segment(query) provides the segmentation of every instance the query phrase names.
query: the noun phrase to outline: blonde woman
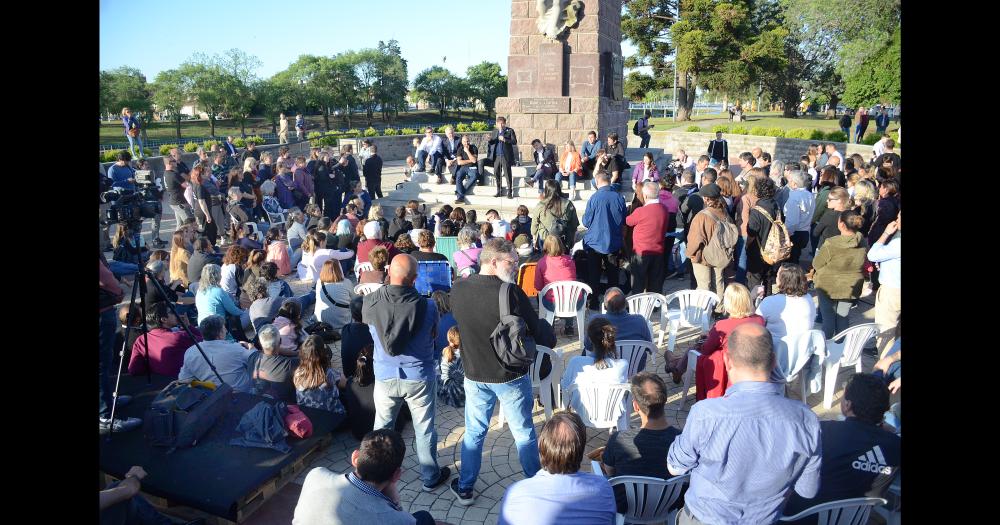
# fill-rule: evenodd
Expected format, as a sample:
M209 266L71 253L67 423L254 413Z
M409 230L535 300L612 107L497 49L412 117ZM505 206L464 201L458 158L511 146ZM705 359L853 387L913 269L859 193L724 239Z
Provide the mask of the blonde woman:
M763 317L754 313L749 291L746 287L738 283L732 283L726 287L723 297L723 310L729 317L717 321L707 334L707 338L702 345L700 351L702 355L698 359L695 371L696 387L696 400L723 396L729 385L729 379L724 364L724 356L728 350L727 345L728 335L737 327L743 324L752 323L765 327L765 321ZM679 382L676 369L674 373L675 383Z
M862 179L857 181L854 187L854 194L852 198L852 206L848 209L854 209L862 218L862 225L859 231L867 237L875 218L877 194L874 184L868 179Z
M566 142L558 164L558 170L555 176L556 183L561 186L561 182L564 177L568 177L571 200L577 200L577 193L575 187L577 178L582 177L582 168L581 157L574 144L571 140Z

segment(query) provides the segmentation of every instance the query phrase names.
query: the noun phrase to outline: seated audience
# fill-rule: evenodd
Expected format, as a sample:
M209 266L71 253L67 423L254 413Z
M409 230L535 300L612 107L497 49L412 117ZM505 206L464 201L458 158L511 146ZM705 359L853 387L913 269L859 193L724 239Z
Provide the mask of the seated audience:
M383 241L381 229L377 222L369 222L364 225L364 234L365 240L358 243L357 250L357 263L369 262L369 253L377 246L381 246L385 247L389 254L389 260L391 261L393 257L399 253L391 242Z
M618 288L609 288L604 296L604 303L607 313L590 316L591 320L602 318L607 319L616 328L616 340L622 341L627 340L640 340L649 342L653 341L648 321L641 315L628 313L626 295ZM584 342L583 356L592 352L592 342L587 338ZM644 368L644 357L639 366L639 370Z
M723 299L723 310L729 317L717 321L708 333L706 339L699 350L702 355L698 359L695 376L697 401L708 398L722 397L730 385L724 362L724 357L728 350L728 337L737 326L747 323L753 323L764 327L765 321L760 315L754 314L749 292L742 284L732 283L726 287ZM678 367L673 370L675 383L680 383L679 378L686 368L686 362L684 368Z
M781 516L789 493L793 491L806 498L815 497L820 485L821 445L819 420L809 407L798 400L785 398L783 384L768 381L776 363L770 332L754 323L744 323L729 335L728 350L724 357L731 384L725 397L703 400L692 405L682 433L670 445L667 460L669 473L676 476L691 473L690 484L678 519L681 524L716 523L776 523Z
M331 413L335 428L339 426L346 417L346 411L340 399L340 389L346 388L346 377L332 367L330 352L319 335L309 335L302 344L299 353L299 364L294 373L293 380L296 391L296 398L300 406L323 410Z
M383 246L376 246L369 254L369 262L373 265L373 270L367 270L362 272L358 281L359 284L364 283L376 283L381 284L385 282L386 274L386 269L389 261L388 250Z
M434 252L435 240L434 235L428 231L424 231L420 233L418 241L419 250L410 254L416 261L449 261L446 255Z
M198 323L210 315L231 316L234 324L238 320L241 328L249 327L249 314L238 307L230 296L220 288L221 274L221 268L216 264L206 264L203 269L195 298L195 303L198 314Z
M186 287L190 286L187 270L192 253L185 231L178 229L173 235L171 241L170 258L170 277L171 281L179 281Z
M400 206L395 209L395 216L388 226L388 230L386 239L395 243L399 236L408 232L413 229L413 225L411 221L407 220L407 207Z
M460 230L456 240L459 250L455 252L452 257L454 261L458 276L466 276L474 272L473 270L478 267L479 255L482 250L477 244L479 237L478 232L471 227L465 227Z
M550 233L544 238L543 249L544 256L538 261L535 273L534 284L536 290L540 291L548 284L559 281L577 281L576 265L572 257L568 255L562 241L559 236ZM550 289L541 300L546 308L551 311L555 309L554 294ZM573 333L574 319L570 318L563 318L564 326L564 334L568 335ZM581 307L584 300L582 292L577 302L577 308Z
M413 245L416 246L418 242L420 231L427 231L428 219L426 215L418 213L414 213L410 220L414 227L408 233Z
M237 343L226 339L226 329L224 317L217 315L208 315L199 324L199 329L205 340L199 345L224 382L232 387L235 392L250 393L252 388L247 366L248 360L253 351L253 345L247 342ZM197 380L219 384L219 379L196 345L186 350L178 376L179 380Z
M758 306L756 313L764 318L767 328L776 344L780 340L784 339L785 344L792 339L788 336L795 336L813 328L816 311L816 307L812 297L808 292L808 283L803 270L798 264L782 263L778 270L776 282L778 293L764 298Z
M263 325L272 323L286 298L279 295L270 295L268 284L265 278L258 278L250 276L244 288L244 293L251 302L248 309L252 327L258 331Z
M618 358L616 344L616 330L609 320L604 318L598 318L590 321L587 327L587 338L590 342L594 351L594 355L574 356L567 363L560 382L563 392L566 392L570 385L575 384L595 383L610 384L622 383L628 380L628 360ZM585 412L584 408L580 403L580 396L575 392L571 399L563 399L564 406L571 407L578 412Z
M305 478L292 520L292 525L357 525L365 523L411 525L433 525L436 520L425 510L410 514L402 510L397 485L404 472L402 466L406 451L405 441L399 433L390 429L380 429L367 434L362 439L359 448L352 453L351 460L354 470L346 474L336 473L324 467L317 467L311 470Z
M294 372L299 364L299 359L279 354L280 334L273 325L265 324L257 331L259 339L261 350L253 353L248 360L248 367L253 383L253 393L257 395L269 395L288 404L296 404L297 400L294 385L292 381Z
M345 375L350 376L356 375L355 364L359 354L364 347L374 344L368 325L362 322L362 314L363 296L356 296L351 299L350 304L351 321L341 328L341 358Z
M538 437L538 447L542 469L532 477L518 481L508 487L501 504L498 525L518 525L522 524L543 525L615 524L615 498L610 485L604 477L593 473L579 471L587 441L587 430L578 414L571 412L557 412L544 425Z
M140 482L148 475L141 466L132 466L126 473L124 479L108 484L106 488L99 493L100 497L99 507L100 513L100 523L116 524L121 523L130 524L134 523L145 524L162 524L166 525L175 523L171 518L159 512L155 507L139 494L141 487ZM204 523L204 520L194 520L185 525L195 525Z
M400 235L394 245L400 253L404 253L410 255L414 252L419 250L410 235ZM412 230L411 232L417 230Z
M511 226L509 222L502 219L498 211L494 209L489 209L486 214L486 220L493 226L493 235L497 237L506 239L511 230Z
M281 337L279 348L282 355L296 356L300 344L305 340L307 335L302 326L302 307L299 302L291 299L287 299L282 304L273 322L273 326L278 330Z
M203 268L208 264L221 264L221 259L214 250L211 243L207 237L198 237L194 243L194 251L189 260L187 266L187 277L188 283L197 283L201 278Z
M288 246L279 227L275 226L269 229L265 237L266 241L265 243L267 254L266 261L276 263L280 276L289 275L292 271L292 266Z
M222 288L235 302L239 300L240 284L243 280L244 268L249 255L248 251L237 245L233 245L229 249L223 259L221 269L221 280L220 284Z
M350 322L350 302L354 295L352 283L344 278L341 270L341 266L336 260L327 260L323 265L316 286L316 297L314 314L317 321L326 322L339 332L344 325Z
M128 369L129 375L142 375L149 371L154 374L177 377L183 363L185 351L196 342L179 326L188 320L179 318L170 310L165 302L155 302L147 305L146 321L149 329L148 334L137 336L133 344ZM197 341L202 341L200 333L195 326L190 328ZM146 344L147 337L150 350L147 359Z

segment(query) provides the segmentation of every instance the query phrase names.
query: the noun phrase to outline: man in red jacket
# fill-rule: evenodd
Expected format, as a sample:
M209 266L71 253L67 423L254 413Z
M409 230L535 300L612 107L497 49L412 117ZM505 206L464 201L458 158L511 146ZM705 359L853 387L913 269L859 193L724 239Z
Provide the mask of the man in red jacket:
M630 272L632 276L632 293L640 293L648 291L662 293L664 274L664 241L670 214L658 203L659 185L653 182L646 182L641 186L645 204L626 217L626 225L634 228L632 236L633 252L630 264Z
M150 350L148 360L151 373L176 378L183 364L185 352L189 348L194 346L195 342L180 325L180 321L168 307L165 302L159 301L147 306L147 322L149 329L148 338ZM146 373L147 365L145 337L141 334L134 342L128 369L129 375L141 375ZM198 342L204 340L196 327L190 327Z

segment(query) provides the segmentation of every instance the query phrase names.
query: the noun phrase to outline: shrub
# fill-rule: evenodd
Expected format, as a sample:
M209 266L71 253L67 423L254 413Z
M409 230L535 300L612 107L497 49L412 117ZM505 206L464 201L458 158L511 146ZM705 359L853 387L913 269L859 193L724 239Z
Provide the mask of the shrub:
M366 137L374 137L379 135L379 133L376 129L372 127L367 127L369 128L365 129L363 135Z
M776 137L785 137L786 135L785 130L777 127L767 128L767 136Z
M124 150L111 149L113 150L106 150L100 157L101 162L115 162L119 153Z
M415 135L420 133L415 129L406 127L408 128L403 128L400 132L401 135Z
M458 132L460 132L464 133L472 131L472 129L469 124L465 123L460 123L456 125L455 130Z
M752 136L768 136L768 129L760 126L755 126L750 129L748 134Z
M829 141L836 142L847 142L849 137L841 131L837 130L838 131L833 131L826 133L824 138Z
M730 129L728 125L716 125L712 127L712 132L715 133L721 132L724 133L729 133Z
M687 132L700 132L701 128L699 126L691 125L693 126L688 126L686 129Z
M730 133L733 134L743 135L747 135L749 132L748 128L744 126L736 126L734 127L733 127Z
M821 130L817 129L813 129L810 134L809 139L812 140L822 140L825 138L826 134Z
M324 134L323 132L315 131L307 133L306 138L308 140L313 140L321 138Z
M250 136L252 137L247 137L245 140L246 143L253 143L256 145L261 145L266 143L265 139L259 136Z
M784 137L790 138L807 140L811 138L812 130L804 128L796 128L785 131Z
M343 137L348 138L355 138L361 135L361 131L359 129L355 128L351 128L342 134Z
M388 136L394 136L400 134L399 130L392 128L385 128L383 131L383 135Z
M470 126L472 131L480 132L481 131L487 131L490 129L486 122L482 121L473 121Z
M196 142L191 141L187 143L183 146L183 150L186 152L191 153L195 152L199 146Z
M319 133L317 138L310 140L310 145L313 147L324 147L335 146L341 135L333 133L329 133L325 134Z
M179 146L176 144L166 144L159 147L159 151L160 155L168 155L171 149L176 148Z
M203 148L207 151L210 150L213 145L217 145L219 141L213 140L207 140L202 143Z
M238 138L234 138L233 143L235 147L240 148L245 148L246 146L246 141L247 140L242 137L236 137Z
M873 132L865 135L862 139L862 144L869 145L873 145L879 141L882 135Z

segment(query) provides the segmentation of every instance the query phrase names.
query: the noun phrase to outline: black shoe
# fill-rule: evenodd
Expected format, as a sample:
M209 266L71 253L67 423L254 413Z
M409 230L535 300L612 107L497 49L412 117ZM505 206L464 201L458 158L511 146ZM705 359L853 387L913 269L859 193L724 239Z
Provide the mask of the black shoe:
M512 189L509 188L507 192L507 198L509 199L513 199L513 193Z
M463 506L469 506L473 504L475 500L474 492L471 489L463 491L459 491L459 479L456 478L451 481L450 488L451 492L455 495L459 504Z
M500 188L498 188L496 193L493 197L498 198L502 197L502 189Z
M437 179L437 184L442 185L440 184L445 184L445 182L446 182L444 177L439 175Z
M422 487L423 490L427 492L431 492L444 483L449 479L451 472L449 467L441 467L439 474L439 477L433 484L429 485L424 484Z
M142 424L142 419L131 417L126 419L114 419L113 421L104 419L103 418L99 419L99 428L102 433L112 430L113 432L118 433L125 432L139 428Z

